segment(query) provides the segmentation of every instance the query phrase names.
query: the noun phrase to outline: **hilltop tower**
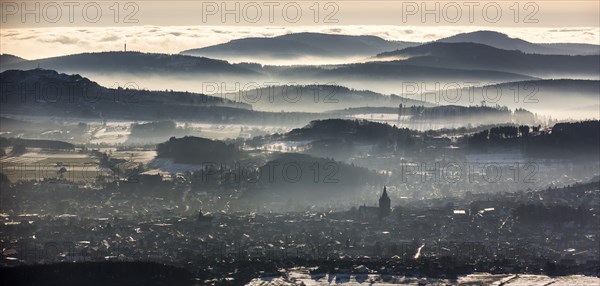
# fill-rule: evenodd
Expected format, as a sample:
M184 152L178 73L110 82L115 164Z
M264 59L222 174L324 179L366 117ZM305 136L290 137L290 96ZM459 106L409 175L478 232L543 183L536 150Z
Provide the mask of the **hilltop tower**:
M383 192L379 200L379 218L381 218L389 216L391 212L391 201L387 193L386 187L384 186Z

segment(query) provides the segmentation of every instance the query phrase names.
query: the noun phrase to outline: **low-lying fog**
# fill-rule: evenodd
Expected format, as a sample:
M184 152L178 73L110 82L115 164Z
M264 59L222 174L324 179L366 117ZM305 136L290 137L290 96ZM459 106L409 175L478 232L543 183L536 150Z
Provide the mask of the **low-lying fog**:
M249 103L254 103L244 99L243 93L253 89L279 85L337 85L358 90L367 90L387 95L394 94L413 100L425 101L436 105L458 105L467 106L484 104L490 106L501 105L511 109L523 108L537 114L560 120L600 119L598 91L577 92L576 88L564 91L557 91L534 83L526 87L511 83L503 84L499 81L479 80L447 81L427 80L368 80L335 78L331 79L326 78L316 79L297 77L293 79L282 77L275 78L262 76L247 77L224 77L217 75L187 76L142 75L128 74L83 74L91 79L106 87L131 86L141 89L187 91L206 94ZM276 110L262 109L257 106L253 109L262 111L317 112L347 108L342 98L336 98L340 104L331 103L323 104L324 109L317 110L312 106L303 109L293 102L280 106ZM600 81L592 82L600 89ZM235 98L228 98L235 93L239 93ZM379 106L377 103L370 106Z

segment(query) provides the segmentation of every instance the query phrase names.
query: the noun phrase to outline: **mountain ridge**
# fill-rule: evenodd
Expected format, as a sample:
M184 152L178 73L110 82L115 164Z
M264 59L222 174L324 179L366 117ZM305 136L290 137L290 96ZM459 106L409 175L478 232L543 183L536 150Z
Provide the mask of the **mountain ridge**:
M519 50L525 53L541 54L548 55L595 55L600 54L600 45L573 43L534 43L518 38L512 38L505 34L494 31L486 30L477 31L468 33L461 33L448 37L437 40L436 42L451 43L466 42L482 44L506 50Z
M474 43L451 43L434 42L417 46L379 54L374 59L390 60L403 65L413 65L443 68L451 67L459 69L482 70L490 70L515 73L522 73L536 77L546 75L565 74L586 74L590 76L596 76L600 71L600 55L581 56L528 54L518 50L505 50L482 44Z
M184 50L180 54L221 58L248 57L261 57L265 58L280 57L288 59L306 57L333 57L366 56L392 49L402 48L416 45L419 43L396 41L389 41L379 37L370 35L362 35L360 36L305 32L303 33L294 33L271 37L255 37L243 38L232 40L226 43L200 48Z
M256 71L251 70L240 65L231 64L226 61L207 58L173 54L148 53L136 52L113 52L84 53L33 60L16 62L0 67L0 71L15 69L27 70L39 67L66 72L78 73L83 71L104 72L154 73L164 72L177 73L181 74L186 73L221 73L241 75L249 75L256 74Z

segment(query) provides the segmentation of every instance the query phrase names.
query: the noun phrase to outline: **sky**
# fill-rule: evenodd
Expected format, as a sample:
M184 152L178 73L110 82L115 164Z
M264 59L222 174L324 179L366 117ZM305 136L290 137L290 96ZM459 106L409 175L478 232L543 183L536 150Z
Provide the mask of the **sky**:
M129 50L160 53L177 53L183 50L213 45L244 37L266 37L305 31L358 35L375 35L390 40L427 42L458 33L480 30L493 30L534 42L553 43L560 42L600 44L600 1L410 1L176 1L40 1L2 1L0 3L0 53L9 53L28 59L35 59L76 53L121 50L126 40Z

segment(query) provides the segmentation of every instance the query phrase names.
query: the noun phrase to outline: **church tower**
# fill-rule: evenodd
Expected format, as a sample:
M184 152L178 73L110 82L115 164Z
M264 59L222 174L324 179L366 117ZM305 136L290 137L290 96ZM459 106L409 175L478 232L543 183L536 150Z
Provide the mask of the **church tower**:
M387 193L386 187L384 186L383 192L379 200L379 218L387 217L391 212L391 201Z

